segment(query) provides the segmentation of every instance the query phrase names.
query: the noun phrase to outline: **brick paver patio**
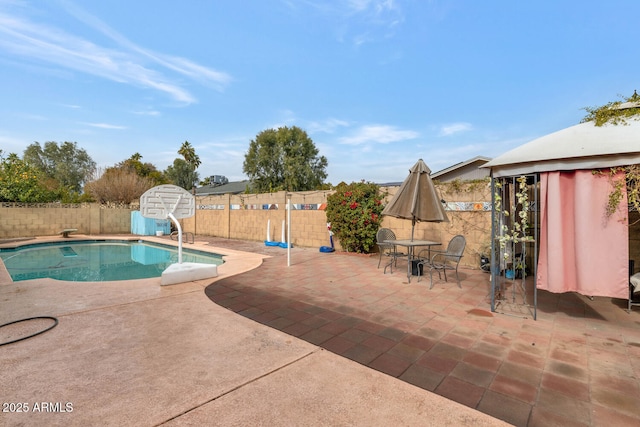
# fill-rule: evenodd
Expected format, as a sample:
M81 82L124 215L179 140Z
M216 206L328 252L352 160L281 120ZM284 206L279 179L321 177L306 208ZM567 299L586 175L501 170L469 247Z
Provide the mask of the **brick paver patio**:
M313 249L293 250L291 266L287 267L286 249L281 249L258 269L219 281L206 288L206 293L212 301L253 320L280 330L370 367L518 426L623 426L640 425L640 308L627 314L626 301L597 297L592 300L578 294L553 294L539 290L537 321L517 306L505 306L504 314L491 312L489 302L489 274L478 270L461 270L462 290L453 282L438 281L430 291L428 278L408 283L402 266L389 275L377 268L378 258L337 253L325 254ZM223 246L230 241L213 238L211 244Z

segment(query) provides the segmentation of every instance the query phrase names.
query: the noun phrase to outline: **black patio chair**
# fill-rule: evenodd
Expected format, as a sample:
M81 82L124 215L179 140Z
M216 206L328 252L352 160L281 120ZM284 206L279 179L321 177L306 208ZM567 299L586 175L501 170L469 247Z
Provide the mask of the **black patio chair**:
M465 236L457 235L452 238L448 244L446 251L431 251L433 252L437 252L428 259L423 260L418 263L422 265L422 268L418 268L418 281L420 281L420 272L424 271L425 267L429 267L430 281L430 290L433 286L433 272L436 271L441 279L441 271L444 275L445 281L447 281L447 270L455 271L457 284L461 289L461 285L458 273L458 268L460 260L463 256L464 251L466 244Z

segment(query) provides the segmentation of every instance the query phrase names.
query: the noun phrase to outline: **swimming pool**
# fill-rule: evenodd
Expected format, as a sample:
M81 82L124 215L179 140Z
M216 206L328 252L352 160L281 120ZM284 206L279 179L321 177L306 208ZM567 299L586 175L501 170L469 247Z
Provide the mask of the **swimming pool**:
M0 256L14 282L40 278L49 278L66 281L87 282L130 280L159 277L168 266L178 262L178 251L177 247L141 241L111 240L94 240L88 241L31 244L9 249L0 249ZM221 255L200 251L191 250L183 248L182 258L184 262L202 263L220 265L224 262Z

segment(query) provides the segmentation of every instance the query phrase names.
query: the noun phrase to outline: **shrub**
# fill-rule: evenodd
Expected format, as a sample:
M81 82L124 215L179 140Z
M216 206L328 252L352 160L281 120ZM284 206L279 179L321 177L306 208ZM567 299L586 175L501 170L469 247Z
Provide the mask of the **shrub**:
M103 203L107 202L122 203L128 204L137 201L144 192L154 186L154 182L151 178L138 176L133 170L115 168L108 168L100 178L94 181L88 182L85 186L85 192L98 202Z
M331 223L331 228L343 249L349 252L369 253L376 243L376 234L382 221L381 214L384 207L382 201L385 195L381 193L380 189L377 184L361 182L348 184L342 183L336 187L336 192L327 197L327 221Z

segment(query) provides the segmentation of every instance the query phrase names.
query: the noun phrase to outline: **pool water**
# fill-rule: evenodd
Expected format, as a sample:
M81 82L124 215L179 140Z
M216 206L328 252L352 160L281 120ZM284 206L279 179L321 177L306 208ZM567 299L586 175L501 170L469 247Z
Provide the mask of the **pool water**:
M89 282L131 280L158 277L170 265L178 262L178 248L171 246L166 246L140 241L82 241L80 242L48 243L29 245L13 249L0 249L0 256L14 282L40 278L49 278L66 281ZM202 263L220 265L224 262L221 255L198 251L183 249L182 258L183 262Z

